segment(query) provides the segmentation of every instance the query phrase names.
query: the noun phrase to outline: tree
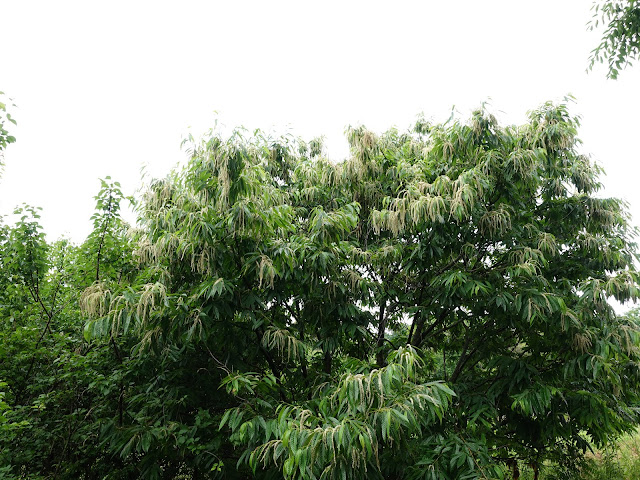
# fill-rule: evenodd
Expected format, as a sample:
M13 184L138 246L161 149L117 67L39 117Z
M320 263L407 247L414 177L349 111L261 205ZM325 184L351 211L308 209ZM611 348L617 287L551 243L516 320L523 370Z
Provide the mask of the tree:
M640 4L635 0L603 0L594 4L593 8L594 14L592 20L589 24L590 30L595 30L601 23L605 28L601 42L591 53L589 69L593 69L595 62L608 64L608 77L616 79L621 69L632 64L632 61L637 59L640 52Z
M617 316L607 299L626 301L638 299L635 234L621 200L598 197L600 169L578 151L577 122L565 105L546 104L530 113L527 125L502 128L486 110L476 111L467 125L457 121L438 126L420 120L412 131L375 134L361 127L347 129L352 156L337 165L323 157L321 143L236 131L227 139L216 134L188 144L191 157L188 166L150 184L140 204L134 253L141 263L136 277L127 282L99 279L84 292L80 305L91 318L84 331L99 346L119 342L123 365L118 412L102 429L102 443L142 478L169 478L181 474L197 478L282 478L491 478L523 461L536 467L547 458L569 463L581 457L591 440L599 445L636 425L640 372L639 329L634 318Z
M79 295L95 281L97 274L103 282L128 281L131 270L131 249L123 234L126 229L118 213L122 196L118 183L102 181L102 188L97 197L97 211L93 218L95 230L83 245L75 246L65 239L47 244L39 222L39 209L27 206L16 209L19 219L14 226L3 225L0 231L0 432L0 479L66 478L71 479L124 478L133 468L109 456L101 444L103 423L118 417L124 368L116 338L104 345L91 345L83 339L84 318L79 311ZM99 264L106 262L108 266L100 270Z

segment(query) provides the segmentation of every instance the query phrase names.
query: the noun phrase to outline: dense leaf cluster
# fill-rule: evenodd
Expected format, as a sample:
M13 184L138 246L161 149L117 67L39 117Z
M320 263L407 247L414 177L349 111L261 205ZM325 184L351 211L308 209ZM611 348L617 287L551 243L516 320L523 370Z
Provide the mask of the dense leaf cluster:
M45 244L34 211L27 209L16 227L3 227L0 302L0 382L1 474L8 478L126 478L449 479L500 478L523 462L535 468L548 458L569 464L583 454L591 441L601 445L637 424L640 378L639 328L635 316L617 316L609 300L628 301L638 298L635 235L622 202L599 196L598 168L578 151L577 122L563 105L544 104L522 127L500 127L491 114L479 109L467 123L453 121L440 126L420 120L411 131L376 134L361 127L347 129L352 155L339 164L324 157L321 142L269 137L240 130L225 138L214 132L202 140L188 142L190 160L185 167L151 183L137 203L138 224L129 230L118 215L123 196L117 183L105 180L98 196L93 232L83 245Z

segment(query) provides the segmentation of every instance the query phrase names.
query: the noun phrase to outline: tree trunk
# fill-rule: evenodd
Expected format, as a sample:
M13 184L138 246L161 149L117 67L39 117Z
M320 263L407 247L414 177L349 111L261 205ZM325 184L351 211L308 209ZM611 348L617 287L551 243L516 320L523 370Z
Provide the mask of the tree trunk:
M329 375L331 374L332 366L332 357L330 352L326 351L324 355L323 364L323 369L325 374Z

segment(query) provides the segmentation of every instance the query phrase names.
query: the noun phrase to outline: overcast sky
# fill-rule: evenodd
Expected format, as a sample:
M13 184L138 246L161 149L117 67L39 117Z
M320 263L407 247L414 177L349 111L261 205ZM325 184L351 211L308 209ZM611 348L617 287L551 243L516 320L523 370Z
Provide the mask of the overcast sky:
M153 176L161 176L184 157L179 142L190 132L197 136L219 119L223 124L287 131L309 138L325 134L330 157L337 162L348 153L343 132L345 125L362 123L379 132L393 126L404 129L422 112L435 121L446 121L453 105L464 119L485 100L502 123L524 123L526 112L547 100L558 100L571 93L578 99L571 111L582 116L582 149L606 169L606 193L627 199L636 224L640 223L639 149L640 66L624 71L617 81L606 80L604 67L586 74L589 52L598 43L598 34L585 29L591 16L589 0L479 1L241 1L120 2L0 0L0 87L18 104L13 113L20 125L12 130L19 141L6 150L6 168L0 183L0 214L6 214L23 202L43 207L43 223L50 240L64 234L79 242L87 235L100 177L109 176L120 181L128 195L140 185L140 169L145 163Z

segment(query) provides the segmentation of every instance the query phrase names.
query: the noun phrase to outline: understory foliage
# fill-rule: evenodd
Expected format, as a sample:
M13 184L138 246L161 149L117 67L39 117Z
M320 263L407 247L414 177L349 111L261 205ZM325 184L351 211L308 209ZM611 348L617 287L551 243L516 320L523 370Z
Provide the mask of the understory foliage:
M320 143L238 130L225 138L214 131L203 140L188 140L189 164L151 183L137 204L137 228L129 230L118 214L123 197L117 184L104 180L97 202L93 233L81 247L46 244L28 215L14 228L5 227L1 269L13 275L3 288L2 336L14 353L0 364L0 380L7 384L4 428L12 433L0 439L7 478L73 478L446 479L507 478L525 464L535 471L548 459L571 468L593 443L600 446L637 424L640 379L637 317L616 315L608 300L633 301L638 297L635 236L622 201L599 196L598 167L578 152L577 122L564 105L546 104L531 113L525 126L501 127L487 110L475 111L469 121L432 124L420 119L411 131L376 134L360 126L346 129L352 154L340 164L328 161ZM68 263L56 268L63 248Z

